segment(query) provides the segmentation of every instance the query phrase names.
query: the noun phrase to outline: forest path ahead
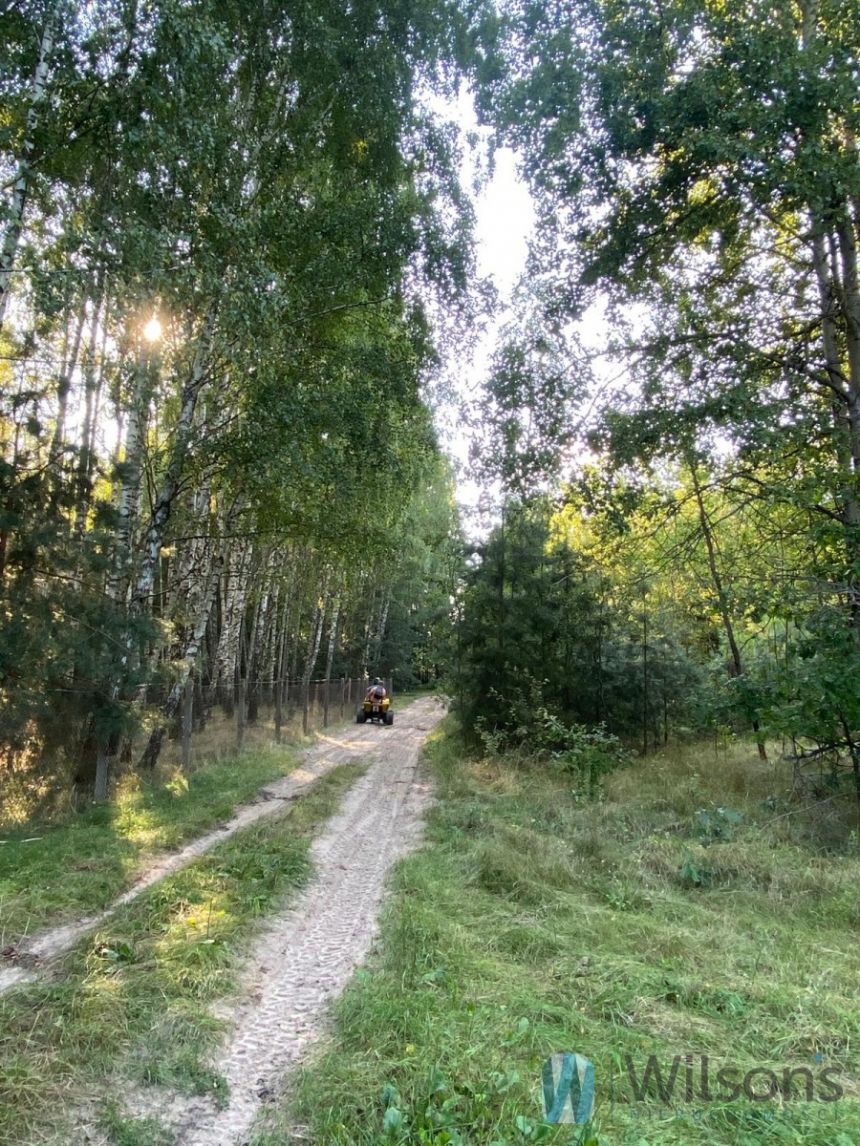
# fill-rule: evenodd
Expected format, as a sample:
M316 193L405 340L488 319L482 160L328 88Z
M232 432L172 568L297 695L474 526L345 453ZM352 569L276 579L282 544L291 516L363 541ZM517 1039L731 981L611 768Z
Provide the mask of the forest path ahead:
M321 1031L328 1005L342 990L371 947L388 872L395 862L417 844L430 795L428 783L419 777L419 756L427 734L445 712L437 700L424 697L398 713L394 729L358 725L343 750L366 756L371 746L376 760L348 792L341 808L312 846L315 876L291 909L270 920L248 956L241 996L228 1013L221 1007L217 1013L228 1021L230 1034L213 1067L229 1085L229 1104L220 1111L209 1098L189 1098L162 1091L142 1092L128 1104L132 1114L155 1116L175 1133L178 1146L233 1146L245 1142L261 1106L279 1092L284 1076Z
M311 784L339 765L362 759L381 747L383 758L388 758L390 748L383 742L391 740L391 747L409 738L409 729L425 723L429 713L435 720L441 711L436 700L419 700L397 711L395 727L389 729L376 725L350 725L345 729L321 734L316 744L305 753L301 765L288 775L263 787L253 801L239 807L231 818L178 850L156 858L139 879L106 909L42 931L19 943L16 950L17 963L0 968L0 995L19 984L33 979L54 960L67 953L78 939L105 923L120 909L162 879L179 871L210 850L242 829L280 812L286 803L296 798Z

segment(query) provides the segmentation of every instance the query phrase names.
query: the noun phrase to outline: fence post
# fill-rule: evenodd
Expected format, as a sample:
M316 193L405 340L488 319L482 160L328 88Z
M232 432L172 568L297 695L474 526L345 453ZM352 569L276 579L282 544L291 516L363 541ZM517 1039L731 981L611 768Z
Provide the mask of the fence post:
M184 693L181 727L181 767L184 772L190 769L191 758L194 706L195 681L192 675L187 681Z
M238 693L236 713L237 747L238 752L242 750L244 742L246 718L246 689L247 683L245 678L240 676L238 684Z
M94 799L100 802L107 798L110 761L109 749L106 736L101 735L98 740L94 794Z
M283 693L281 681L277 681L275 687L274 693L275 711L275 735L276 743L281 743L282 735L283 711Z
M342 721L345 716L345 701L346 683L344 677L341 677L340 702L340 715Z
M327 679L324 684L324 699L323 722L323 727L327 728L329 724L329 715L330 701L331 683L330 679Z

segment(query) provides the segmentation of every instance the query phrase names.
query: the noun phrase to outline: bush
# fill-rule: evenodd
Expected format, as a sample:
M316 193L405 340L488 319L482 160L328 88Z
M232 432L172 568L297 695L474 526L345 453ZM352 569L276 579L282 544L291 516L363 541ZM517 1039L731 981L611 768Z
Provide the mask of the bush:
M620 740L601 724L590 728L575 722L567 722L541 702L538 682L527 680L528 700L522 689L509 706L510 718L508 723L489 728L484 716L476 720L476 730L485 752L491 755L515 754L545 761L557 770L573 774L593 789L601 776L628 762L629 757ZM504 699L493 689L495 701L504 705Z

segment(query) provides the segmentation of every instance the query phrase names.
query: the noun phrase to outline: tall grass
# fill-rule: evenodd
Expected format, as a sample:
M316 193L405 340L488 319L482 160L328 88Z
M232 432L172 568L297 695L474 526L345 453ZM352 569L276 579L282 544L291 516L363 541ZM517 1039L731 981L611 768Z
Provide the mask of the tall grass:
M589 799L548 768L463 760L450 729L429 747L439 798L430 820L426 846L398 868L377 957L358 975L337 1007L335 1032L323 1052L301 1072L290 1104L262 1124L254 1146L300 1141L329 1146L369 1146L383 1143L492 1144L600 1142L636 1146L749 1146L767 1143L843 1146L859 1141L858 1068L860 952L857 941L860 858L850 832L851 808L832 803L805 812L790 799L783 767L759 762L754 749L741 744L721 753L697 746L648 759L605 778L600 799ZM539 1069L546 1056L576 1050L596 1064L598 1101L594 1125L586 1130L543 1127ZM710 1102L701 1098L701 1056L737 1070L809 1068L818 1099L826 1092L820 1073L829 1067L845 1095L839 1102L805 1101L804 1075L796 1075L792 1091L767 1101L733 1100L716 1086ZM662 1101L652 1073L639 1101L629 1075L639 1084L651 1054L668 1075L674 1056L680 1056L677 1086L669 1102ZM687 1096L687 1055L693 1056L694 1090Z

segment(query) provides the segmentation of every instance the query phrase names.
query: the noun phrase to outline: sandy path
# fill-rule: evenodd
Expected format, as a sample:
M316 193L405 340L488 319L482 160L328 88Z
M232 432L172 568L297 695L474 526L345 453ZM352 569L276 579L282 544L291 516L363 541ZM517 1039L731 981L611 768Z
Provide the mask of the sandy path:
M41 932L19 943L15 951L22 963L0 967L0 994L23 982L34 979L40 966L66 953L78 939L110 919L116 912L158 881L180 870L241 829L280 812L286 802L295 798L310 784L340 764L367 758L368 753L381 749L388 755L387 740L400 742L419 716L435 710L435 702L421 700L397 712L397 724L390 729L375 725L351 725L346 730L321 736L319 742L305 753L302 765L288 775L264 787L253 802L240 806L231 819L175 852L169 853L155 860L134 884L105 910Z
M418 775L419 753L428 732L443 713L436 701L421 699L399 714L394 730L372 729L370 739L377 737L378 759L346 795L340 812L332 818L311 849L316 875L291 910L270 921L249 955L241 999L228 1017L232 1030L214 1067L229 1081L230 1104L221 1112L207 1099L159 1094L140 1095L143 1105L132 1113L155 1115L175 1132L179 1146L235 1146L246 1141L260 1107L280 1090L285 1074L320 1032L329 1003L342 991L355 967L365 958L373 939L387 875L395 861L417 844L429 795L428 786Z

